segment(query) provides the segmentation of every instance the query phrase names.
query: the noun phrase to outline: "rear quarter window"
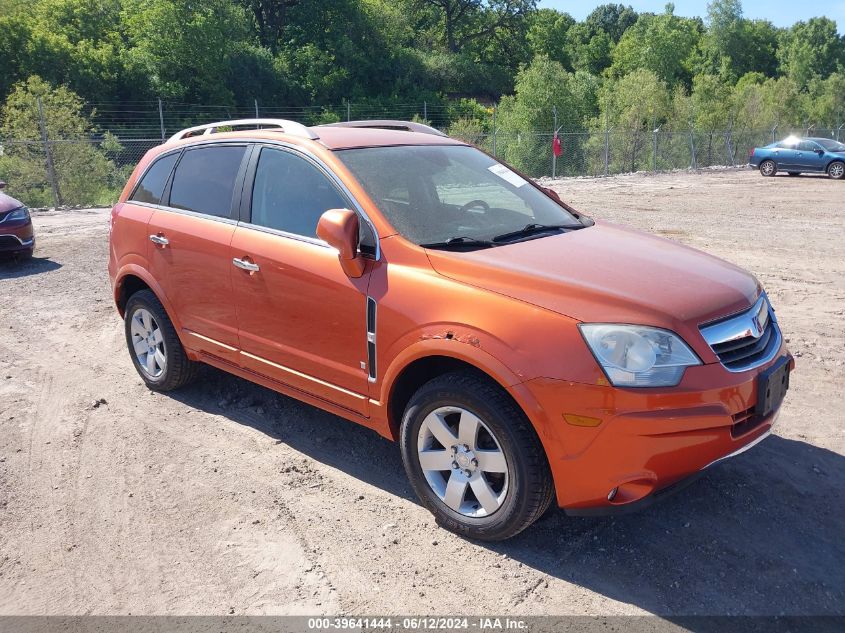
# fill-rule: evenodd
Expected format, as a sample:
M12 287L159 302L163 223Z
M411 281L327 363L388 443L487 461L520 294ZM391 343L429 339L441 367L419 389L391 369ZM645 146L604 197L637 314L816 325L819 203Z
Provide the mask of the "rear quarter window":
M230 217L231 213L235 182L246 150L245 146L213 146L186 150L176 166L170 193L169 206L180 209L221 217Z
M131 196L130 200L140 202L155 204L159 204L167 181L175 163L179 156L180 152L176 152L166 155L154 161L143 176Z

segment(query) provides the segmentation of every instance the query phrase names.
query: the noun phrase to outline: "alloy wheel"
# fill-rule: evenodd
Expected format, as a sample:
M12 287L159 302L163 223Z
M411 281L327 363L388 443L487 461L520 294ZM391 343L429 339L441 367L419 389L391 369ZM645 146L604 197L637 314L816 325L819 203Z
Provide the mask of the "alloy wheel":
M838 179L842 178L845 173L845 164L837 162L830 166L829 170L829 174L831 178Z
M490 429L478 416L463 408L454 406L439 407L427 415L421 425L417 442L419 463L428 484L440 500L453 511L465 516L477 518L489 516L500 509L508 493L509 471L507 461L499 443Z
M143 372L151 378L159 378L164 372L166 368L166 351L162 332L155 318L147 309L139 308L133 313L131 321L131 333L133 349L139 365Z
M765 161L761 167L761 170L764 175L769 176L773 174L775 170L775 164L771 161Z

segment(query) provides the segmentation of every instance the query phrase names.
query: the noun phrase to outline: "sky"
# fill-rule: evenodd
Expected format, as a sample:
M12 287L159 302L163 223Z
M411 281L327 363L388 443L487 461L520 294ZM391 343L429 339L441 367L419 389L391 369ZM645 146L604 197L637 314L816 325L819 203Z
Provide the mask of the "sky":
M819 16L827 17L836 21L840 33L845 32L845 0L743 0L744 17L751 19L766 19L781 27L790 26L797 21ZM637 12L662 12L668 0L538 0L538 6L542 8L552 8L567 12L578 20L583 20L596 6L609 2L620 3L632 6ZM706 17L707 0L674 0L676 15L688 17L697 16Z

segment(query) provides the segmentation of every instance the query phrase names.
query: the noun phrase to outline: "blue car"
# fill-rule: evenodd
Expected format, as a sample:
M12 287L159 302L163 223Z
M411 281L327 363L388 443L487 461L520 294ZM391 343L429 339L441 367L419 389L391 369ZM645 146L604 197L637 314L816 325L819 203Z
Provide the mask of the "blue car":
M828 138L799 138L791 136L783 140L760 148L754 148L749 155L749 165L759 169L762 175L768 177L774 176L780 171L786 171L791 177L805 172L826 173L830 178L838 180L845 178L845 144Z

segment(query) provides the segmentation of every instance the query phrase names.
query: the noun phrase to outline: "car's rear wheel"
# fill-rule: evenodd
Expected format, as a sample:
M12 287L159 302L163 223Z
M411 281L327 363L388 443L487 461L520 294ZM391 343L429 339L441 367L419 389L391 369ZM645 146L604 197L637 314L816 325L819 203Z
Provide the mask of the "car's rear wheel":
M759 165L760 172L763 176L770 177L776 175L777 171L777 166L775 162L771 160L765 160Z
M788 175L793 177L798 176L799 176L801 172L788 172Z
M185 385L193 379L198 365L187 357L173 325L158 298L150 290L141 290L132 295L127 302L125 310L125 333L130 356L135 367L141 377L149 388L156 391L170 391Z
M840 180L845 178L845 163L839 161L835 161L830 164L827 171L828 175L831 179Z
M489 541L503 540L521 532L545 512L553 498L553 485L545 453L533 427L523 412L504 390L484 376L468 371L460 371L440 376L423 385L410 400L403 417L401 433L401 448L404 466L416 494L442 527L467 537Z

